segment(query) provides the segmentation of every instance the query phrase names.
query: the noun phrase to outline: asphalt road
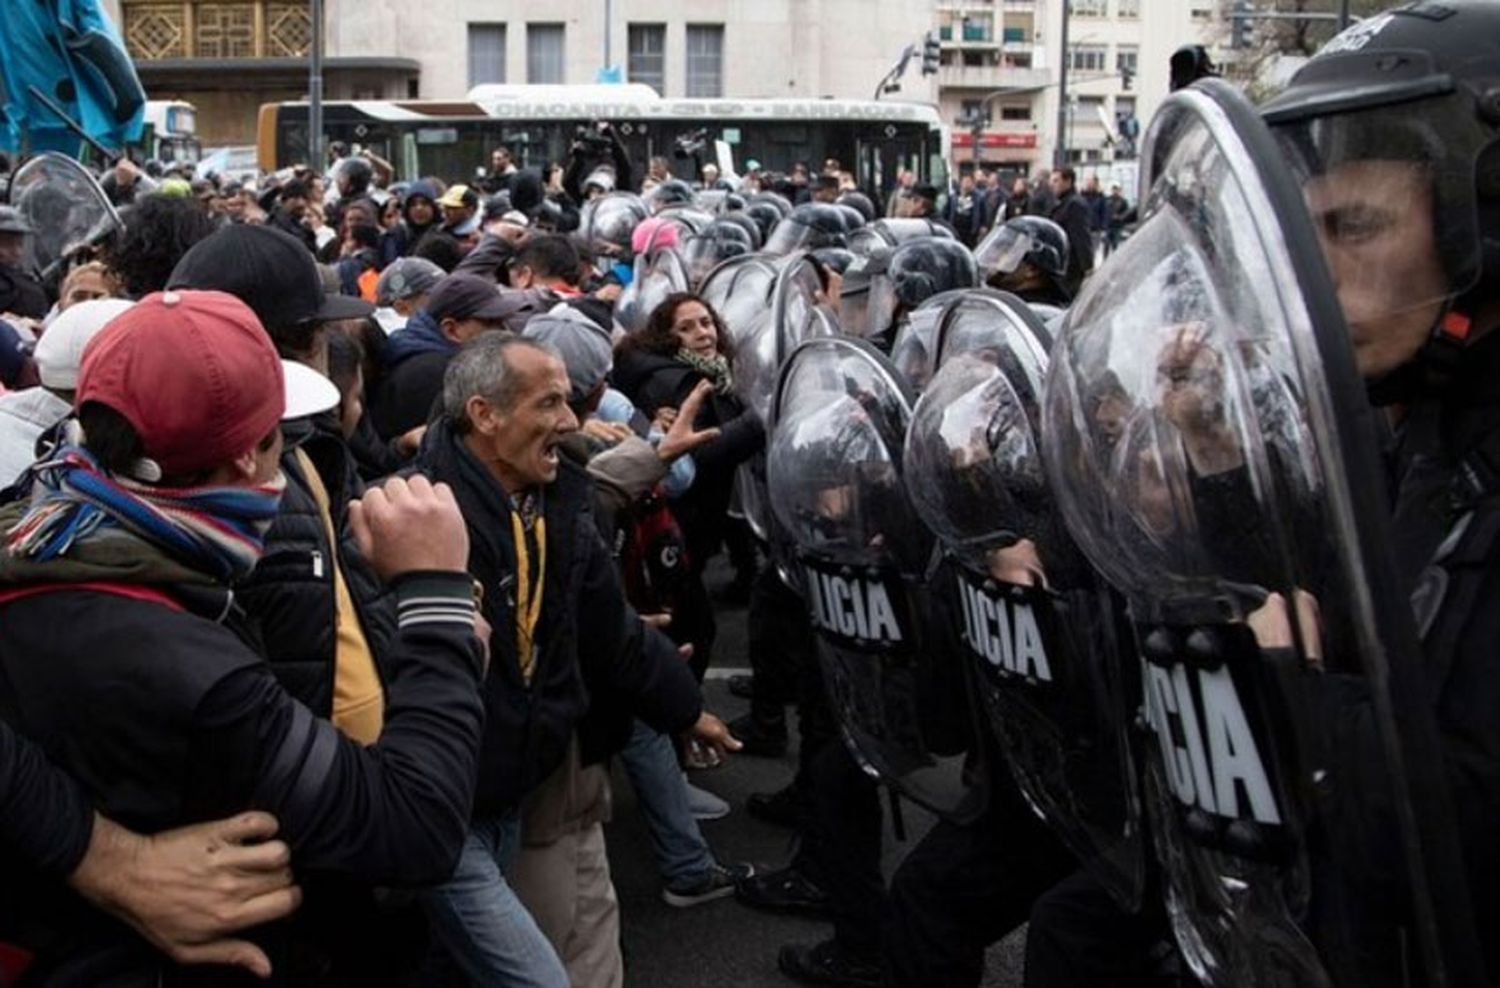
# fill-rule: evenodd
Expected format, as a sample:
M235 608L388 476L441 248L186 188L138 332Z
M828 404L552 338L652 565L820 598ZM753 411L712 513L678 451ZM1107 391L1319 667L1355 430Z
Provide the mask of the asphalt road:
M632 988L745 988L796 984L779 973L774 959L781 944L793 942L813 943L831 936L831 926L819 920L765 915L727 898L683 910L664 904L643 820L636 808L634 793L622 772L615 770L615 819L606 830L614 883L621 903L626 984ZM752 861L759 867L778 867L790 856L790 832L752 819L743 809L745 799L753 792L774 790L789 781L795 769L795 746L781 759L735 757L719 769L691 773L692 782L728 800L735 810L722 820L702 824L706 836L722 861ZM713 663L719 670L747 667L745 609L719 604L719 636ZM1024 933L1017 933L989 950L985 988L1018 987ZM902 809L908 835L907 843L897 843L887 824L884 863L887 877L933 822L908 803ZM730 696L725 682L711 674L706 690L710 708L727 720L746 711L746 702ZM710 590L718 583L710 573Z

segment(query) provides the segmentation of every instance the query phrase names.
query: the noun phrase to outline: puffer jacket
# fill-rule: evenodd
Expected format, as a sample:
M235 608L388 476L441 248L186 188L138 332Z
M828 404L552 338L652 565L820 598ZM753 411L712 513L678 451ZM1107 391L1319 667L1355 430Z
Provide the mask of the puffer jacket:
M337 557L382 681L387 679L388 660L395 637L395 604L360 552L347 524L347 505L363 491L350 454L327 415L284 425L287 449L280 463L288 481L280 510L267 535L265 554L250 575L236 589L236 596L257 628L273 672L286 690L321 717L331 717L337 640L336 602L332 568L335 555L295 450L301 448L315 464L330 498L335 529L339 534Z

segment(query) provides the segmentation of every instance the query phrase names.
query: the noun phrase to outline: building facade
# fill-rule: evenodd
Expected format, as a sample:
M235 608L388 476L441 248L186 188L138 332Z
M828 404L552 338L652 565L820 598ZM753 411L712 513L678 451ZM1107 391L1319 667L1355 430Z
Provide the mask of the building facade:
M325 0L325 97L331 99L458 99L477 83L590 83L612 66L624 80L647 82L669 97L813 97L868 98L908 44L918 44L933 22L933 0L698 0L689 7L670 0ZM261 103L305 98L311 29L308 0L105 0L106 9L118 20L151 98L183 98L198 106L199 135L205 145L253 142L256 109ZM935 83L911 70L893 98L934 102Z
M1058 141L1063 0L940 0L935 13L941 48L939 107L942 118L953 128L954 162L961 169L981 166L1027 173L1052 165ZM1216 47L1225 35L1220 0L1069 0L1067 97L1061 145L1069 162L1086 167L1107 165L1134 157L1131 141L1121 139L1120 122L1134 118L1142 129L1168 91L1170 54L1185 43Z

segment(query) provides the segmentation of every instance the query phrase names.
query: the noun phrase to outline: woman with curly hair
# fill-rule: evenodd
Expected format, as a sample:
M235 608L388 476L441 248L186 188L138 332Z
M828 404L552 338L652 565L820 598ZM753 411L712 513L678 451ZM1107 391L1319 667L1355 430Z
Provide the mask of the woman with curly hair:
M615 355L614 384L646 415L658 420L671 419L700 381L709 381L713 389L709 400L704 402L694 428L720 430L717 438L694 451L697 474L692 486L671 505L685 536L694 583L695 613L674 615L671 631L676 639L694 644L693 667L700 680L707 667L714 634L712 609L701 580L703 568L722 545L737 466L762 449L765 437L762 423L744 407L733 390L733 346L721 318L704 299L692 293L669 295L650 315L645 326L621 339Z
M143 198L123 213L125 229L105 250L105 262L110 272L118 279L127 298L137 299L164 289L171 273L182 256L195 244L216 230L221 223L208 213L193 199L152 194Z

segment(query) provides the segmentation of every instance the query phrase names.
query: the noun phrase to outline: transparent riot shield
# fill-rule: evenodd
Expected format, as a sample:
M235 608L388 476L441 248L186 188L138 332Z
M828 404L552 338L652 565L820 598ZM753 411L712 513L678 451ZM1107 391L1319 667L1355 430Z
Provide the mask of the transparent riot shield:
M736 376L741 398L765 423L768 433L774 425L773 400L780 372L789 354L805 339L838 334L837 318L822 301L822 284L814 260L804 251L776 260L777 270L763 316L751 338L737 357ZM768 502L765 453L758 454L741 465L737 482L741 508L754 534L770 546L772 560L788 585L799 586L786 534L778 528Z
M1207 80L1168 98L1145 137L1139 231L1092 276L1062 324L1046 385L1042 428L1043 458L1068 527L1093 564L1127 596L1140 656L1134 672L1144 697L1144 796L1176 941L1196 976L1210 985L1478 984L1462 872L1410 606L1397 588L1371 408L1355 370L1347 330L1308 212L1270 134L1241 95L1225 84Z
M626 332L634 332L644 327L653 311L671 294L688 291L690 286L688 271L677 249L652 243L635 258L633 280L621 293L615 305L615 322Z
M950 304L958 301L969 289L961 289L934 295L905 315L898 324L890 354L893 364L906 381L919 393L924 389L933 372L936 361L937 342L939 322Z
M976 289L944 304L940 332L941 362L914 409L905 447L905 473L914 508L941 545L947 560L933 594L948 605L934 610L952 622L989 723L1022 794L1125 910L1138 909L1145 883L1146 859L1130 734L1137 702L1128 691L1134 673L1120 652L1131 643L1122 603L1096 575L1065 530L1043 469L1038 423L1047 361L1042 332L1022 301L996 292Z
M912 511L902 471L902 450L912 397L887 359L867 343L843 336L807 340L790 355L778 385L767 464L770 499L777 521L794 545L798 575L816 635L830 700L852 750L867 769L919 804L958 820L972 819L984 809L988 778L960 657L934 637L925 590L933 539Z
M962 352L998 358L997 339L1012 347L1029 334L1044 357L1051 349L1053 338L1035 308L1012 294L981 287L961 293L944 307L938 322L935 347L935 361L940 368L951 357Z
M55 152L46 152L30 159L17 170L10 183L10 201L26 219L34 232L26 238L24 266L45 279L50 277L80 248L96 245L123 227L119 216L97 181L78 161Z

